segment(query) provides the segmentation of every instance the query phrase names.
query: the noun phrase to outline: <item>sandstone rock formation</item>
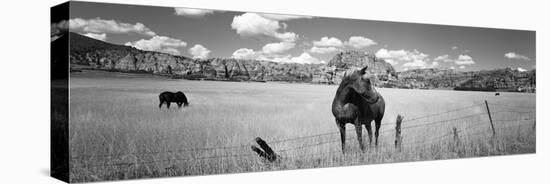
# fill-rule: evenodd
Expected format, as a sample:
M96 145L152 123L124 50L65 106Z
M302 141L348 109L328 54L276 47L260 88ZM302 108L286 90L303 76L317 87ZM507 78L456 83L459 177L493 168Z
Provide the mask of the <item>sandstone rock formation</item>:
M259 60L251 60L227 58L194 59L182 56L176 56L164 53L140 50L126 46L112 44L90 38L74 33L69 33L70 39L70 63L87 66L96 69L127 72L139 72L172 75L183 78L194 79L200 78L217 80L266 81L306 82L321 83L338 83L343 75L343 71L369 65L369 72L378 76L384 76L395 73L393 67L382 60L375 58L374 55L356 51L348 51L337 54L328 65L324 64L313 64L281 63Z
M140 50L127 46L113 44L94 39L75 33L70 32L51 42L53 47L59 47L63 45L69 40L69 60L71 64L90 69L125 72L149 73L170 76L174 78L218 80L243 81L276 81L333 84L339 84L346 72L363 67L368 66L367 72L378 87L402 88L419 88L428 89L437 88L475 90L502 90L535 92L536 74L535 70L523 72L508 68L483 71L460 71L445 69L427 68L396 72L392 65L370 53L359 51L345 51L337 53L327 64L312 64L282 63L260 60L252 60L228 58L195 59L183 56L178 56L157 52Z
M357 51L345 51L336 54L328 63L328 66L334 74L332 79L334 83L339 83L346 72L367 66L368 66L367 73L374 78L377 83L381 83L393 79L395 79L396 75L394 68L388 63L382 59L376 58L375 54Z

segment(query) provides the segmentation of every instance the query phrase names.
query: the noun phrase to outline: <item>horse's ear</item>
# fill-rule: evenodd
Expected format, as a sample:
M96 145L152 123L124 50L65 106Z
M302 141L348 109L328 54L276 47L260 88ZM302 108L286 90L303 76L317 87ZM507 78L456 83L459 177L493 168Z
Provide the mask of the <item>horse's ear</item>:
M367 70L368 66L366 66L360 70L361 75L362 74L365 74L366 72L366 68Z

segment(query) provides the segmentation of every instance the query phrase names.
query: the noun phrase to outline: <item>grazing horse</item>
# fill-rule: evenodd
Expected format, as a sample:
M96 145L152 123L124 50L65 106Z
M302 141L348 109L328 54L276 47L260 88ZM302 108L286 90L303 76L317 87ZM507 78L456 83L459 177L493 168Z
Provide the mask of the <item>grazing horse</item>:
M182 104L185 106L189 106L187 105L189 104L185 95L183 92L179 91L175 93L174 93L166 91L164 92L162 92L159 96L159 102L160 100L159 108L161 108L163 103L166 103L167 108L170 108L170 104L171 102L175 102L178 106L178 108L181 108Z
M495 96L500 96L500 93L496 92L498 93L495 93Z
M346 135L345 124L348 123L354 124L356 129L357 137L361 150L364 151L365 149L362 138L362 125L365 125L369 139L369 145L372 145L372 139L371 122L375 120L375 145L378 146L378 141L379 131L384 114L385 108L385 102L383 98L375 89L370 79L365 75L364 77L367 66L363 68L355 71L350 74L344 76L336 92L332 105L332 112L335 117L336 123L340 131L342 151L345 154L345 143Z

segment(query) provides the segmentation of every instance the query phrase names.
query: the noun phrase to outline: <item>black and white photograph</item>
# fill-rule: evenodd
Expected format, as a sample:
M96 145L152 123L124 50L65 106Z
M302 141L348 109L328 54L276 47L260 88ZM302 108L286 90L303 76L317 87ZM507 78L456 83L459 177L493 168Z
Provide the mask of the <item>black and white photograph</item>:
M52 8L51 27L51 175L67 182L82 182L286 170L452 159L536 153L536 63L536 31L530 30L500 29L323 17L317 16L188 8L71 1Z

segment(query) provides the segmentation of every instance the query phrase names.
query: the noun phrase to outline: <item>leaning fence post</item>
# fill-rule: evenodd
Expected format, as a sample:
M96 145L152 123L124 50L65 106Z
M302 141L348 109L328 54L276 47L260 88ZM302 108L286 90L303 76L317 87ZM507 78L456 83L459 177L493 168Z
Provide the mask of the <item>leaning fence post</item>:
M401 126L403 118L404 117L398 114L396 121L396 125L395 130L396 131L395 138L395 147L399 152L401 149L402 138L401 133Z
M258 136L255 140L260 147L261 148L259 148L255 146L251 146L251 149L255 152L261 157L266 159L271 162L277 160L277 155L269 146L264 140L259 137Z
M496 133L493 122L491 115L490 108L489 108L487 100L485 100L485 104L487 109L488 116L490 121L491 129L492 129L493 137L497 136L496 135Z

